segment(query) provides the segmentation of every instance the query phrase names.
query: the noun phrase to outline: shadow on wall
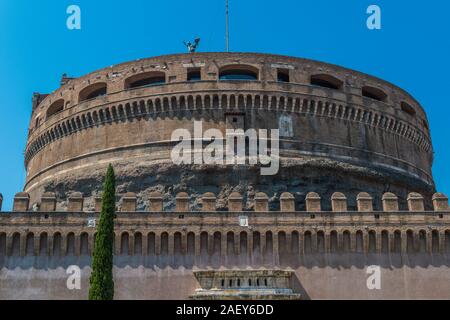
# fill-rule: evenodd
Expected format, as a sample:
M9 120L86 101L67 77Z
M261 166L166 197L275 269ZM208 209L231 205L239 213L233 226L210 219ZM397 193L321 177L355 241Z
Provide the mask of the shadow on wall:
M412 253L382 254L349 253L345 254L324 253L326 254L310 254L301 256L295 255L277 255L267 254L260 256L256 255L250 258L246 256L222 256L218 254L197 256L183 255L136 256L124 255L115 256L114 263L116 267L123 268L128 266L133 268L144 267L154 270L166 268L176 269L209 268L257 268L296 269L300 267L304 267L309 269L330 267L336 269L346 269L355 268L362 269L370 265L376 265L383 268L392 269L406 267L412 268L443 267L450 267L450 255L442 254ZM0 267L12 270L16 268L45 270L49 269L66 268L71 265L85 267L91 265L91 257L86 255L82 256L27 256L23 257L15 256L0 256Z

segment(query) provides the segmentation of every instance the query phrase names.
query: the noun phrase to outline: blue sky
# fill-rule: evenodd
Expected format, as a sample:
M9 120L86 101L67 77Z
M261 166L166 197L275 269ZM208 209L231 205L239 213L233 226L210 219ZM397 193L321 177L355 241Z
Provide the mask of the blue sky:
M67 73L72 76L79 76L100 68L126 61L151 56L185 51L182 41L198 37L202 39L199 51L223 51L225 44L224 0L130 0L126 1L98 0L42 0L38 1L20 0L0 0L0 191L4 196L3 210L10 210L14 194L22 189L25 179L23 156L31 107L32 92L47 93L57 89L61 75ZM447 97L450 86L450 43L448 17L450 13L450 2L442 0L427 1L385 0L308 1L294 0L230 0L230 51L275 53L315 59L337 64L381 77L409 91L424 107L429 117L435 153L433 171L438 190L450 195L450 151L448 147L450 119L450 108ZM372 4L380 5L382 12L382 30L371 31L366 28L366 8ZM66 26L66 8L73 3L81 7L82 30L68 30Z

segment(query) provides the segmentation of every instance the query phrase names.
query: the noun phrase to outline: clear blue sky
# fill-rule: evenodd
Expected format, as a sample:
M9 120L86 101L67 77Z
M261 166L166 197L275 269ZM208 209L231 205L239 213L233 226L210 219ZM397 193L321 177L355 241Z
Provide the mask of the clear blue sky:
M124 1L104 0L0 0L0 191L5 196L3 210L10 210L14 193L22 190L25 178L23 156L31 107L32 92L47 93L57 89L62 72L77 76L117 63L150 56L186 51L181 41L201 37L200 51L223 51L225 44L224 0L130 0ZM230 0L230 41L231 51L245 51L275 53L315 59L341 65L377 76L394 83L410 92L424 107L429 117L435 153L435 160L433 170L438 190L450 195L450 152L449 143L450 109L448 96L450 89L450 48L449 25L450 2L443 0L417 1L395 0L347 0L343 1L297 0ZM378 4L382 10L382 31L369 31L366 26L366 9L371 4ZM82 30L69 31L66 27L66 8L72 4L80 5L82 17Z

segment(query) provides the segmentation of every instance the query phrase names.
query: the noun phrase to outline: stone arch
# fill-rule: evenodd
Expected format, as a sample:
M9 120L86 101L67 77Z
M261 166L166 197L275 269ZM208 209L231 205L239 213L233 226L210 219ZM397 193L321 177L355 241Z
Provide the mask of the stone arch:
M101 96L103 96L107 94L107 83L103 82L99 82L90 85L86 87L79 92L78 98L78 102L80 103L84 101L91 100Z
M60 232L55 232L53 235L53 246L52 255L55 256L61 256L62 254L62 236Z
M129 77L125 79L124 84L124 89L131 89L140 88L158 85L165 84L166 82L166 76L165 72L159 71L148 71L150 72L145 72L134 75Z
M84 232L80 234L80 254L83 255L89 255L89 238L88 233Z
M34 251L35 239L34 234L33 232L29 232L26 234L25 245L25 254L28 256L32 256L36 253Z
M140 232L135 232L134 235L134 242L133 251L133 255L136 255L141 256L143 253L143 249L142 251L143 245L143 240L142 233Z
M69 232L67 235L66 240L66 255L75 255L75 235L73 232Z

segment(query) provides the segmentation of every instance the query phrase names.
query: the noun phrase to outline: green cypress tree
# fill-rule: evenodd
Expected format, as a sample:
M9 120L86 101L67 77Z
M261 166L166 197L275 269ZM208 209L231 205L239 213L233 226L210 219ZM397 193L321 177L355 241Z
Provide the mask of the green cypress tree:
M92 272L90 277L89 300L111 300L114 298L113 263L114 220L115 214L115 175L111 163L107 170L103 191L102 200L102 205L95 242L92 265Z

